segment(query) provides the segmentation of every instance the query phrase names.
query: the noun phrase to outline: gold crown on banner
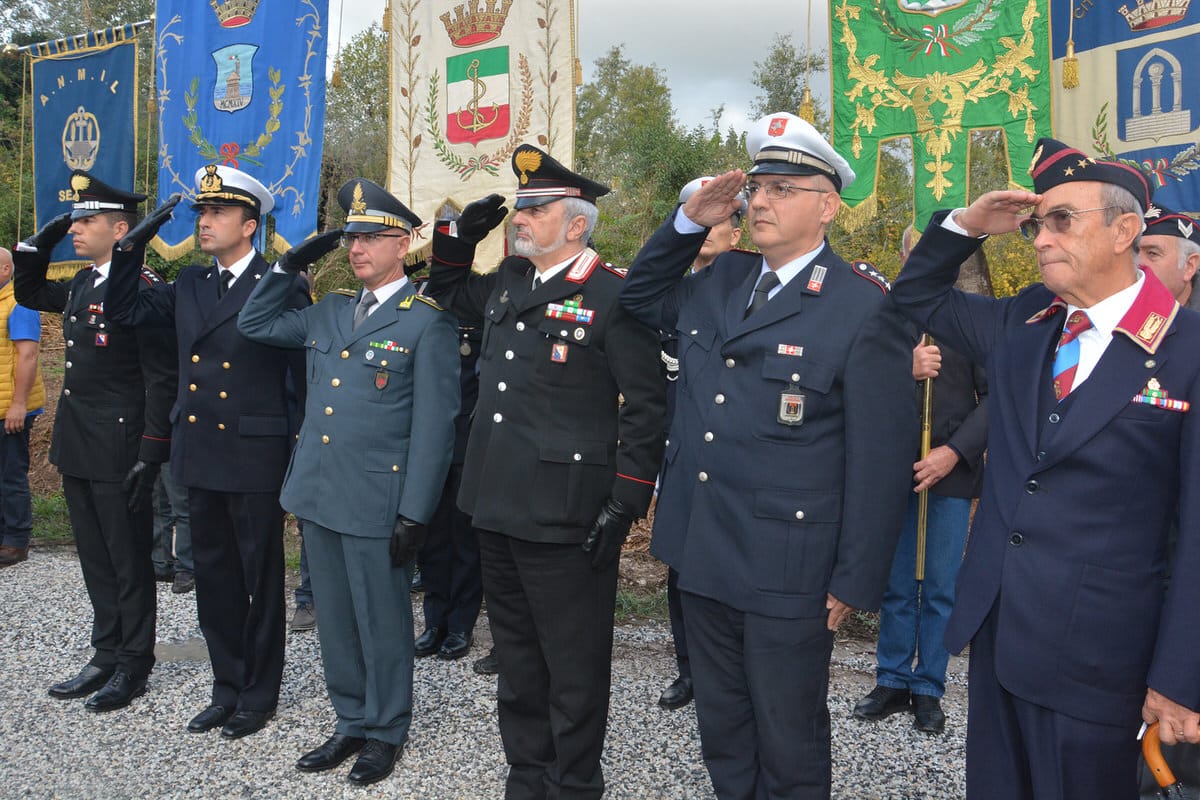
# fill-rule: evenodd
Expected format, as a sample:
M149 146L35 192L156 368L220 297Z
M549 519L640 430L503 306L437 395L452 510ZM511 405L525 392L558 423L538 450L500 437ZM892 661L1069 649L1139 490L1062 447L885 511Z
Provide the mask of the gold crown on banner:
M459 47L471 47L495 39L500 35L514 0L470 0L465 4L455 6L455 17L452 22L450 12L443 13L440 17L453 44Z
M225 0L224 4L219 4L217 0L210 0L210 4L217 16L218 20L222 27L229 28L240 27L250 23L261 0Z
M1191 0L1137 0L1136 6L1131 10L1128 5L1122 5L1118 10L1125 18L1130 27L1131 31L1139 31L1166 26L1182 20L1186 15Z

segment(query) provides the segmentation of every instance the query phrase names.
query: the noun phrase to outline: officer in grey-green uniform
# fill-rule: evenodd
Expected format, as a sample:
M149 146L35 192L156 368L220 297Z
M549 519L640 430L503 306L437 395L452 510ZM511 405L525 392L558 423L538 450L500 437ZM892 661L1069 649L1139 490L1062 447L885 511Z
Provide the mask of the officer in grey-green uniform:
M413 624L409 592L413 563L446 479L454 445L454 420L460 403L457 325L433 300L416 294L403 269L413 230L422 221L382 187L357 178L344 185L337 198L347 213L345 231L330 231L293 248L265 276L239 315L239 329L250 339L278 346L307 348L306 415L281 493L281 505L303 521L327 688L338 719L333 737L296 762L301 771L326 771L361 750L348 779L364 785L388 776L407 738L412 711ZM350 264L364 288L353 296L332 292L309 309L284 309L293 271L306 266L336 247L339 239L348 247Z

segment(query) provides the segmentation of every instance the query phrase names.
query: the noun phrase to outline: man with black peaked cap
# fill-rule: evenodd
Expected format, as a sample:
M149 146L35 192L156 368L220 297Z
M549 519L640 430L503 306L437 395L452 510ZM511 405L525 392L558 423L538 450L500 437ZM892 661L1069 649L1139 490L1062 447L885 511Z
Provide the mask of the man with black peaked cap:
M506 798L600 798L605 787L600 763L608 711L613 617L619 553L632 522L648 510L662 449L663 384L658 372L659 349L656 332L633 319L616 303L623 277L585 245L598 214L595 200L610 190L571 171L534 146L517 147L511 160L517 179L514 251L491 275L471 274L475 245L505 219L504 199L496 194L468 205L455 225L439 223L434 234L430 292L465 323L484 326L479 397L467 447L459 503L479 530L483 585L499 666L498 701L500 728L509 765Z
M136 331L114 320L103 302L116 244L137 221L137 206L146 196L111 187L81 169L72 173L73 211L54 220L14 250L17 301L33 310L62 313L65 352L63 385L54 425L49 459L60 471L83 576L94 612L91 641L96 653L75 678L51 686L50 695L64 700L95 693L84 706L93 712L123 708L144 691L154 662L156 599L152 560L152 489L160 464L168 460L170 445L169 413L176 385L172 337L162 331ZM95 263L79 271L70 281L46 281L52 248L69 232L73 235L77 255ZM131 291L138 294L166 284L140 260L130 268Z
M852 609L878 609L910 488L911 454L917 448L909 337L887 299L887 281L866 263L849 264L832 251L824 237L840 206L839 191L856 177L846 162L806 121L782 112L757 120L746 137L753 168L719 175L695 192L648 240L630 269L621 297L624 306L649 325L678 331L680 372L650 551L678 572L703 755L718 798L829 798L831 789L830 732L827 690L833 634ZM721 255L705 271L682 278L708 232L736 211L743 188L749 193L748 229L761 255L733 250Z
M135 272L118 257L104 298L112 319L140 327L174 327L178 340L179 388L172 416L174 426L170 464L176 483L187 488L191 518L198 618L207 644L214 677L212 702L188 724L188 731L199 733L221 727L222 736L236 738L259 731L275 713L283 669L285 613L283 551L283 514L278 495L293 443L294 392L302 395L306 382L303 352L255 343L238 332L235 319L256 284L270 266L253 248L253 236L274 201L266 187L243 171L215 164L197 170L195 204L199 245L216 263L185 267L174 282L140 293L134 292ZM167 202L131 235L131 257L149 241L164 220ZM296 276L286 302L291 309L309 306L306 281Z
M968 208L934 214L896 282L892 299L934 337L987 368L991 400L987 467L945 640L952 653L971 643L966 771L966 794L971 800L1082 797L1112 800L1136 797L1139 723L1159 721L1162 742L1200 742L1200 583L1200 427L1200 315L1183 308L1151 271L1138 269L1134 252L1153 193L1145 174L1125 164L1098 160L1055 139L1040 140L1030 170L1035 190L985 193ZM1019 230L1031 237L1042 279L1011 298L989 299L953 290L959 264L988 236ZM1167 538L1178 508L1180 522L1173 577L1166 585Z
M342 187L337 199L347 214L344 231L330 231L293 248L266 275L239 315L239 328L248 338L265 345L306 348L309 377L306 414L280 497L284 507L303 521L327 688L338 718L333 736L296 762L301 771L325 771L361 750L348 780L367 785L388 776L407 738L412 715L413 623L409 593L413 564L440 496L450 462L459 397L457 333L455 320L430 299L419 295L404 274L404 262L419 218L382 187L358 177ZM355 295L330 292L315 306L294 311L285 308L295 274L337 246L340 236L349 250L350 264L364 288Z
M1149 267L1159 279L1171 292L1183 307L1200 311L1200 292L1196 288L1198 270L1200 270L1200 222L1189 216L1152 204L1145 214L1146 227L1138 246L1138 262Z

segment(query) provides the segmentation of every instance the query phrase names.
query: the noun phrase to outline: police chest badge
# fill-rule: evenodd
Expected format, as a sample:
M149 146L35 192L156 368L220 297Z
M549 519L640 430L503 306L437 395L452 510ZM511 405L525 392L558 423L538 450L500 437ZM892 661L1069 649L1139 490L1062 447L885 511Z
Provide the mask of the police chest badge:
M798 426L803 425L805 400L805 395L799 391L799 387L791 383L787 388L782 391L780 396L778 417L777 421L781 424L791 426Z

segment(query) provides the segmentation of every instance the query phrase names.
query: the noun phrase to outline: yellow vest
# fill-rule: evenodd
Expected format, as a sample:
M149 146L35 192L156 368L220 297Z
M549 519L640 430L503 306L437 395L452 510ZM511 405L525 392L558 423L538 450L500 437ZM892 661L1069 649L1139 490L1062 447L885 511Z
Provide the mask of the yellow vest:
M0 383L0 414L6 414L12 403L15 381L16 349L9 337L8 320L16 304L13 284L11 280L0 288L0 376L4 376ZM45 391L40 369L40 360L35 371L34 381L30 391L26 411L33 411L42 408L45 403Z

